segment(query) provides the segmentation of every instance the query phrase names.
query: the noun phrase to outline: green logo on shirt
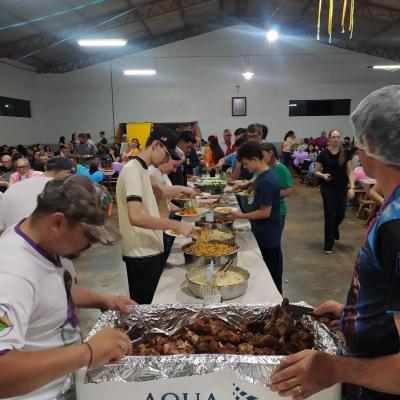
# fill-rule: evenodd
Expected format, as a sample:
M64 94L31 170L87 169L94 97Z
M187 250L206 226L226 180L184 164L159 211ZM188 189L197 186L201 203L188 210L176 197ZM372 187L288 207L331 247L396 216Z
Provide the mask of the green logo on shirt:
M11 323L10 315L9 311L7 307L3 305L0 305L0 337L4 337L5 336L12 330L13 326L12 321Z

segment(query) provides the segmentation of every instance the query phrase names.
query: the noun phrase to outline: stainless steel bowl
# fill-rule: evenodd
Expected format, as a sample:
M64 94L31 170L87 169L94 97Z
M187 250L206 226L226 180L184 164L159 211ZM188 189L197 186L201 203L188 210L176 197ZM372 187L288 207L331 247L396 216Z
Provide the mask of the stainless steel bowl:
M235 231L228 229L215 229L222 232L224 232L230 235L230 237L229 239L221 240L213 240L213 241L224 244L236 246L236 235ZM191 238L195 243L197 240L197 238L195 236Z
M206 256L196 256L191 254L186 251L187 248L193 244L189 243L181 247L184 255L185 263L189 265L194 264L201 266L205 266L209 264L212 260L215 266L220 266L225 264L231 260L235 260L237 256L239 248L237 245L232 253L225 255L214 256L210 257Z
M248 282L250 274L246 269L236 266L228 269L239 273L244 277L244 281L240 283L232 285L227 285L219 286L220 291L222 300L229 300L234 299L243 295L246 293L248 286ZM193 282L190 277L191 273L199 267L194 267L186 274L186 278L189 288L194 295L199 298L203 298L202 287L203 285Z
M205 222L203 219L200 221L195 222L195 226L200 227L204 227L207 225L208 225L212 228L210 229L227 230L233 230L233 221L229 221L217 222L209 222L211 223Z

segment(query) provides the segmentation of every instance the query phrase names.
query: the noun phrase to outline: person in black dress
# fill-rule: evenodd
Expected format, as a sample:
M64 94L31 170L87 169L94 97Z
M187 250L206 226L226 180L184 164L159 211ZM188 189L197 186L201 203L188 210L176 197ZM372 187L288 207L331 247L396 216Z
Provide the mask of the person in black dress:
M330 254L336 240L340 239L339 227L345 217L347 198L354 198L354 180L351 162L352 157L350 152L344 149L341 144L341 133L337 130L332 130L328 136L329 142L327 148L318 155L315 168L315 174L320 180L320 188L323 201L325 226L324 232L325 236L324 252Z

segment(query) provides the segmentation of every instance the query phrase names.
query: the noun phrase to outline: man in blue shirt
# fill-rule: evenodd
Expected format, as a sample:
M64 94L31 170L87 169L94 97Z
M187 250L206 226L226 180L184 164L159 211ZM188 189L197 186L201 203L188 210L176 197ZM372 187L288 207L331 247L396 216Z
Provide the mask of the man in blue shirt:
M400 364L400 219L400 85L382 88L368 95L359 105L352 115L351 120L363 168L367 175L376 179L385 196L385 201L376 217L368 229L365 241L356 259L354 272L345 305L329 300L314 311L317 316L332 312L337 318L334 324L339 325L345 341L342 348L343 356L335 356L317 351L307 350L290 356L284 359L281 366L271 378L271 390L279 392L280 396L305 399L322 390L337 383L343 383L343 399L348 400L400 400L400 382L399 378Z
M232 219L246 219L250 220L252 231L256 239L265 263L269 270L276 286L280 293L282 293L282 265L280 262L281 223L280 214L280 189L274 173L267 165L264 160L262 149L258 143L254 142L247 142L238 149L238 161L242 163L243 167L251 173L257 173L257 177L254 186L254 194L253 211L244 213L239 212L235 212L230 215Z

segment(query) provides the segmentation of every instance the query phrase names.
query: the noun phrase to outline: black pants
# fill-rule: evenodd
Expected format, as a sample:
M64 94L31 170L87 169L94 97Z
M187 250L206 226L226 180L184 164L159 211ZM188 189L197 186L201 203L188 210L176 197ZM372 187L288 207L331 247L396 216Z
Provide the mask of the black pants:
M167 262L169 256L173 245L174 243L175 237L173 236L168 235L164 233L163 236L164 246L165 262ZM182 219L183 218L177 215L173 212L171 212L169 216L169 219L174 220L181 221ZM182 206L180 207L183 207L183 203Z
M264 247L258 243L262 256L266 265L277 288L282 295L282 284L283 264L281 248L280 246L271 248Z
M325 238L325 249L331 250L334 244L335 238L339 231L339 226L345 218L346 207L347 203L347 187L339 187L321 184L321 193L323 201L325 226L324 230Z
M282 163L287 167L289 167L291 160L291 153L289 152L282 152Z
M165 259L164 252L158 255L140 258L122 257L126 264L129 288L130 294L130 298L137 302L139 304L150 304L152 301L154 293L157 287L158 282L165 265Z

